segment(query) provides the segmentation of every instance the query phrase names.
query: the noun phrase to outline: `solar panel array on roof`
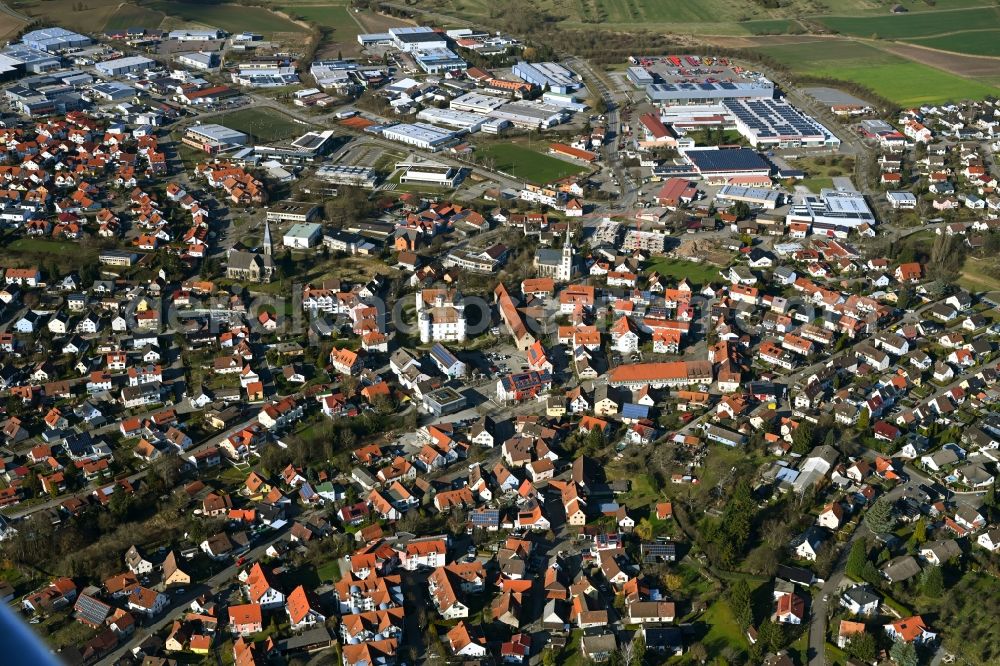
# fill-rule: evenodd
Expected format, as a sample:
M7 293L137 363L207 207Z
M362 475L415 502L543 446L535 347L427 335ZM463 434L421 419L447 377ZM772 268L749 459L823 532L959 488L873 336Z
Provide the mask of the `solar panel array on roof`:
M457 357L440 343L436 343L431 349L430 353L433 358L442 365L446 367L450 367L459 362Z
M100 626L104 623L112 608L107 604L87 595L81 595L77 601L74 608L79 618L84 621L92 625Z
M722 105L737 119L737 127L745 134L752 134L758 141L770 139L823 141L829 134L822 125L782 100L767 99L765 100L726 100Z
M298 139L293 143L298 147L307 150L315 149L325 141L325 137L317 134L308 134Z
M662 561L676 561L676 544L672 543L657 543L643 543L641 546L641 552L644 563L656 563Z
M494 525L499 523L500 517L499 509L494 509L488 508L486 509L478 510L471 513L470 518L473 525Z
M649 406L632 403L626 403L622 409L622 417L628 419L639 419L646 418L649 413Z
M756 172L760 171L769 172L770 168L767 162L755 151L744 148L739 149L697 150L689 150L684 154L701 174L708 172Z

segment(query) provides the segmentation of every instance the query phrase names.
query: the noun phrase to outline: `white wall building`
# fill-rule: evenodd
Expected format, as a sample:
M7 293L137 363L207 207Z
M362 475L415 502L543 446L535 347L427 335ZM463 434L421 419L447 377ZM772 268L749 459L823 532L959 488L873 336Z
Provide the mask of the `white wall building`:
M421 343L452 341L465 341L467 332L467 324L461 294L455 290L449 291L441 289L429 289L416 293L416 307Z

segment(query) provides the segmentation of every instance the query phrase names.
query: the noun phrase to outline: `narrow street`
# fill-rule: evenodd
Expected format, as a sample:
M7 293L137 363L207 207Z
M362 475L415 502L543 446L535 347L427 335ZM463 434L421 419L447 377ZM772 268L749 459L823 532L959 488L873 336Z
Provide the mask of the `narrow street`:
M190 586L183 595L172 595L167 609L152 623L139 627L130 639L119 644L117 648L102 659L101 664L112 664L150 635L155 634L174 621L178 612L186 607L195 599L204 594L215 595L235 578L239 571L251 562L260 560L269 546L285 537L289 527L285 526L281 529L270 532L265 540L260 542L243 555L245 562L243 566L237 565L235 561L224 569L213 575L202 584Z

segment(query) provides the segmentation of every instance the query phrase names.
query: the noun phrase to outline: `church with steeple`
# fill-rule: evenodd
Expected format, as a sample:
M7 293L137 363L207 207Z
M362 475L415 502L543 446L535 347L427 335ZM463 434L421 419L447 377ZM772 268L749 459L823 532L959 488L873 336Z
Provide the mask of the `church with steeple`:
M578 272L570 231L570 225L567 223L563 245L562 249L536 249L533 265L539 277L551 277L557 282L569 282L577 276Z
M275 267L273 256L273 244L269 222L265 222L264 234L261 247L256 251L241 250L233 249L229 250L227 257L226 276L231 279L251 282L264 283L270 282L273 278Z

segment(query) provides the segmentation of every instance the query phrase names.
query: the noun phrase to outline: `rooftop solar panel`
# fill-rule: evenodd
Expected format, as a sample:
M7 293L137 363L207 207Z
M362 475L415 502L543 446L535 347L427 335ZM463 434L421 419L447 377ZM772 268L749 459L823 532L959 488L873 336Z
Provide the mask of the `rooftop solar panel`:
M110 606L98 600L86 595L82 595L77 601L75 605L75 609L79 617L91 624L98 625L102 625L110 612Z

